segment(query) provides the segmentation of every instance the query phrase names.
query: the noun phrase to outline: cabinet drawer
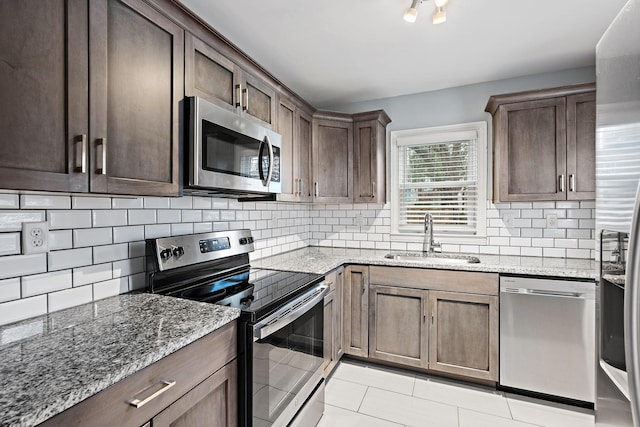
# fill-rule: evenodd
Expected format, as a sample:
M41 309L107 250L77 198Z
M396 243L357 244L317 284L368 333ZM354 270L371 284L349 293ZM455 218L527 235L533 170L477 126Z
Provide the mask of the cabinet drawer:
M230 361L237 357L237 326L235 321L175 352L59 414L42 424L47 427L52 426L141 426ZM137 408L128 403L135 399L143 401L161 390L165 390L152 399ZM163 381L176 383L170 387Z
M497 273L490 273L415 268L395 267L388 267L370 266L370 283L378 285L385 285L407 287L412 288L493 295L498 295L499 285Z

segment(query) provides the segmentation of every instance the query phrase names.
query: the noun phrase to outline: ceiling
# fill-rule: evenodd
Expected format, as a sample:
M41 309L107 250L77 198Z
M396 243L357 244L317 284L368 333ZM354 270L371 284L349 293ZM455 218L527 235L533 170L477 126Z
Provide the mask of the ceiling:
M418 19L412 25L401 18L412 0L180 0L184 4L296 93L318 108L348 103L441 89L475 83L595 65L595 44L627 0L450 0L446 6L447 23L433 26L431 18L434 8L433 0L424 1L418 8Z

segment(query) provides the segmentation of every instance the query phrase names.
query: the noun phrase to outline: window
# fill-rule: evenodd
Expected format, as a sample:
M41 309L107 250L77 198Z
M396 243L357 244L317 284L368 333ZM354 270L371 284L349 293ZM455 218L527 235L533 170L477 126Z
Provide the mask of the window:
M486 146L486 122L469 123L447 126L397 131L391 132L391 193L392 233L395 237L422 236L424 232L424 216L428 212L433 215L435 234L453 237L485 237L486 217Z

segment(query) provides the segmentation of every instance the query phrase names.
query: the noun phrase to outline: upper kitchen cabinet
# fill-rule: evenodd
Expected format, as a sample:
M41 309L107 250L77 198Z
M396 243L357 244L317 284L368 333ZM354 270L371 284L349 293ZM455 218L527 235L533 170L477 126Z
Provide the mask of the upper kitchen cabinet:
M312 122L311 116L298 107L288 98L280 96L278 100L277 119L277 125L276 130L282 137L281 161L282 193L277 196L279 201L308 202L312 201L311 192L311 144Z
M352 203L353 199L353 120L351 115L338 113L317 112L313 117L312 147L314 194L314 202L337 203Z
M92 157L90 189L94 192L129 194L154 194L177 195L179 191L179 125L180 113L179 104L183 98L184 34L179 26L141 0L101 0L89 2L90 38L90 142Z
M316 112L313 116L313 159L314 201L333 203L384 203L386 199L386 127L391 121L383 110L354 114L355 115L322 111Z
M178 133L179 103L183 96L183 34L181 29L141 0L102 0L98 1L62 0L32 1L11 0L0 3L0 86L3 95L0 99L0 131L3 135L0 151L0 180L3 188L124 194L178 195L179 191Z
M595 84L586 84L559 88L492 96L485 110L493 115L494 192L493 199L497 202L553 200L580 200L593 199L595 194Z
M187 34L185 42L185 91L187 96L199 96L213 103L242 115L258 120L269 128L275 128L276 112L276 94L274 89L260 79L243 70L231 60L220 53L215 49L191 34Z
M353 173L354 203L386 203L386 127L392 121L384 111L380 110L354 115L354 165Z
M2 188L60 191L88 191L87 169L88 97L88 19L87 2L79 0L49 0L45 1L3 0L0 4L0 100L0 182Z

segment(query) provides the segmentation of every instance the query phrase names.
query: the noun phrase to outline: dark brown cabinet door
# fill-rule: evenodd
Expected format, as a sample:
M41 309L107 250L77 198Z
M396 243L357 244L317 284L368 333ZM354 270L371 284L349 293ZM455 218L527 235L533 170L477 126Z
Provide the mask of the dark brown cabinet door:
M344 203L352 203L353 181L353 123L350 117L340 120L336 114L336 120L330 119L313 117L313 166L314 186L313 193L315 202Z
M369 270L368 266L350 266L345 269L343 287L343 311L344 333L344 353L357 356L368 357L368 320L369 298L368 292L369 286Z
M595 92L567 97L567 165L568 183L567 200L582 200L595 199L595 134L596 128L595 124L596 114Z
M323 363L322 367L325 378L329 375L337 362L334 358L335 354L333 347L333 337L335 334L336 323L335 325L335 313L337 308L335 302L335 291L331 291L324 297L323 342Z
M385 164L386 138L386 127L390 121L387 115L382 111L358 114L354 116L354 164L353 171L354 203L386 203L386 186L385 182L386 176Z
M264 125L270 128L275 127L275 120L276 102L275 91L265 83L244 71L242 74L242 93L241 110L243 115L260 121Z
M88 129L87 89L88 73L88 25L87 2L78 0L1 0L0 5L0 122L0 187L5 188L62 191L84 191L88 190L86 140Z
M494 187L499 192L499 201L565 200L566 178L566 131L565 98L547 99L501 105L495 117L494 127L495 137L495 154L499 159L498 174L494 176Z
M298 180L298 197L299 201L308 202L312 202L311 161L312 139L312 117L304 112L296 110L298 135L297 142L294 146L295 157L298 161L295 165L296 172L296 176Z
M199 96L223 108L235 112L240 105L240 71L237 65L205 43L192 35L187 33L185 37L185 96Z
M237 409L237 364L234 360L209 377L152 419L151 423L152 427L185 427L198 426L221 427L236 427L238 418Z
M429 369L446 373L493 381L498 381L498 296L481 295L434 291L429 291L431 322L429 337Z
M281 168L281 177L282 193L278 195L278 200L285 201L296 201L298 196L299 187L296 171L297 160L295 156L295 146L297 141L296 116L296 109L294 105L285 99L280 99L278 103L277 124L277 132L282 136L281 145L281 156L280 160Z
M90 108L91 114L89 143L91 156L91 191L120 194L179 195L179 129L180 113L179 104L183 97L184 35L180 27L141 0L98 0L90 2Z
M428 327L426 322L428 307L428 291L425 290L383 286L370 284L369 334L369 357L376 359L422 368L428 368Z

